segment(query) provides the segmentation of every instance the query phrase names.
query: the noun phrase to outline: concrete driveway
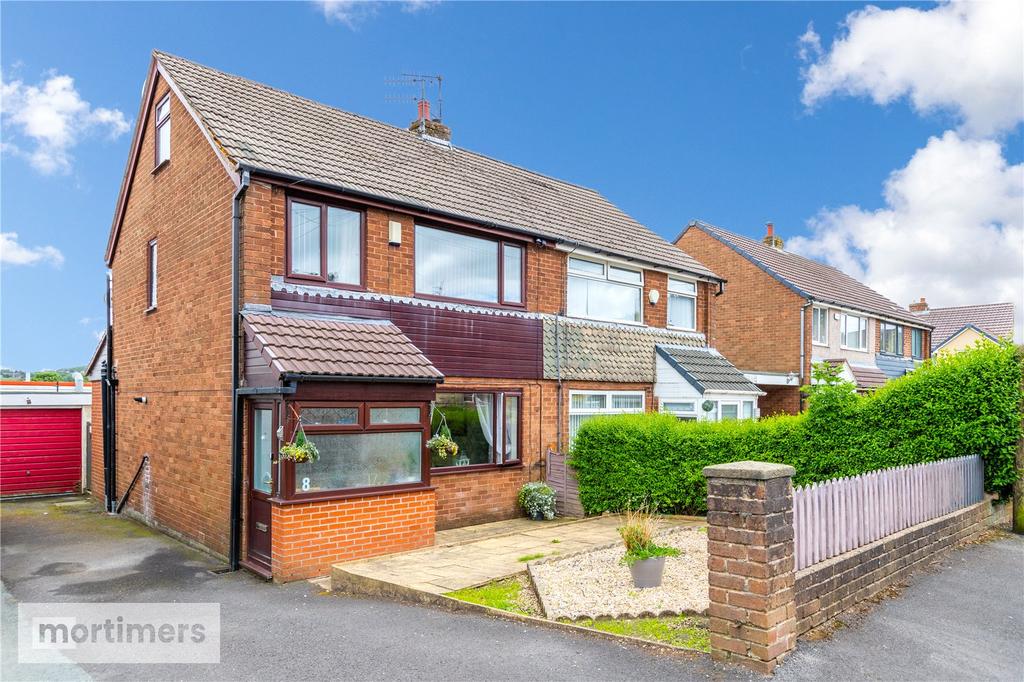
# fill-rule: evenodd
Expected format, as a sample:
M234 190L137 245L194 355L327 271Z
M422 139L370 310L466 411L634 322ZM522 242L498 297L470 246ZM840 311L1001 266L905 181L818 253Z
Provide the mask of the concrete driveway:
M675 654L491 618L386 601L334 596L309 583L268 584L243 573L216 575L209 571L218 565L204 555L133 522L93 512L58 511L50 501L3 502L0 575L4 586L0 677L6 680L120 679L300 679L423 679L488 680L492 679L681 680L763 679L741 669L719 666L706 657ZM1021 679L1024 601L1020 586L1024 539L1014 537L953 553L948 569L923 575L899 599L881 603L858 623L838 631L829 642L803 643L776 675L781 679ZM16 664L16 602L63 602L220 602L222 618L221 663L214 665L58 665L43 668Z

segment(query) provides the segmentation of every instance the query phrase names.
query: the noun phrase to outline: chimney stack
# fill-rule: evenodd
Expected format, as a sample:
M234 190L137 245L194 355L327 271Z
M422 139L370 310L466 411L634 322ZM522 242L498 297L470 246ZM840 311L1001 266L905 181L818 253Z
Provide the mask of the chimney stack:
M909 306L909 310L914 313L926 312L929 308L928 304L925 298L921 297L918 302L911 303Z
M410 124L409 130L418 134L421 138L450 143L451 137L451 131L449 127L441 122L440 119L432 119L430 116L430 102L426 98L417 100L417 116L419 117Z
M774 234L774 226L772 222L766 222L766 234L762 241L765 244L775 249L782 250L784 243L782 239Z

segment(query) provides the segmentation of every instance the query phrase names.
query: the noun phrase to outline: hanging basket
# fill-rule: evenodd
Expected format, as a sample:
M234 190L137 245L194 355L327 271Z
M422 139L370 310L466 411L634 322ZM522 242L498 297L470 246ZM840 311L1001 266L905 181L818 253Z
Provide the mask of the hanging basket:
M442 460L447 460L456 456L459 452L459 448L458 444L454 442L447 424L443 413L439 412L441 416L441 422L435 434L427 441L426 446L432 455Z
M297 463L307 463L316 462L319 458L319 452L315 444L307 438L302 427L298 414L296 413L296 417L297 427L292 442L282 445L279 451L280 459L290 461Z

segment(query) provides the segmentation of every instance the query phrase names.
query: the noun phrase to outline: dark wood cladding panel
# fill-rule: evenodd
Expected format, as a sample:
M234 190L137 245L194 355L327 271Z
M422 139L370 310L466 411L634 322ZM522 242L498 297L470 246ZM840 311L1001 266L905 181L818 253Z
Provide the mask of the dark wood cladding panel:
M279 385L278 374L269 364L260 351L257 344L250 334L246 333L244 348L244 376L247 387L269 387Z
M480 314L405 303L341 298L324 298L284 292L273 292L272 301L274 309L392 320L445 376L534 379L543 378L543 328L541 320L499 315Z

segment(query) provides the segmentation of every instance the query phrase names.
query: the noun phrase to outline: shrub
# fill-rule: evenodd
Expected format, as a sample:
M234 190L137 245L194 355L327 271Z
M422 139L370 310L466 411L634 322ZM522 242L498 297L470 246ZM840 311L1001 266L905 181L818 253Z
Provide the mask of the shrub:
M555 518L555 491L545 483L539 482L530 482L523 485L518 494L518 503L528 516L534 516L538 514L549 520Z
M913 464L969 454L980 454L985 463L985 488L990 492L1006 495L1015 478L1014 454L1021 427L1021 360L1010 343L984 343L968 351L930 361L868 395L856 395L843 382L828 382L808 388L808 409L800 415L771 417L757 421L681 422L666 414L622 415L596 418L583 423L575 439L570 459L578 478L581 504L588 513L623 510L638 500L647 500L654 510L679 513L706 512L706 482L701 471L705 466L745 459L790 464L796 468L795 483L800 485L895 466Z

